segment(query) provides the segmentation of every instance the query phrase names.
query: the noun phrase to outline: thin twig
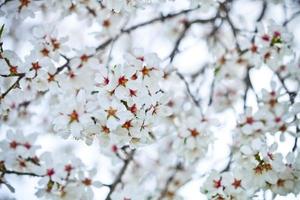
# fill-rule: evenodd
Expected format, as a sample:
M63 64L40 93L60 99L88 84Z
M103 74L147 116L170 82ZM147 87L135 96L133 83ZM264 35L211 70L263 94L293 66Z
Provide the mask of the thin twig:
M173 181L175 177L178 172L178 171L182 170L182 165L179 161L176 165L175 169L171 176L167 179L166 183L161 192L160 195L157 200L161 200L165 197L168 192L169 187Z
M20 81L24 76L25 78L25 74L21 74L18 78L5 92L1 94L0 100L5 98L6 95L13 89L17 87L18 87Z
M252 89L255 95L257 100L259 99L256 92L255 91L250 78L250 74L251 66L247 66L246 77L245 75L244 82L246 86L243 98L244 103L243 107L245 112L247 104L247 100L249 89ZM256 23L259 23L264 17L266 13L268 5L266 1L267 0L263 0L262 8L260 14L256 20ZM251 40L253 43L255 39L255 34L257 33L258 29L256 26L253 37L252 36ZM245 52L240 52L243 53Z
M210 106L212 104L213 100L214 90L216 79L214 76L210 89L210 92L208 106Z
M0 4L0 8L6 4L7 3L11 1L14 1L12 0L5 0L4 2Z
M290 91L285 83L285 80L281 77L279 73L273 72L275 73L283 88L288 95L289 96L289 100L292 106L295 102L296 92L294 92ZM298 138L298 134L300 131L298 126L296 126L296 136L295 134L294 144L292 149L293 153L297 148ZM297 118L297 114L294 115L294 120L298 119Z
M3 170L5 171L1 171L1 173L6 174L12 174L20 176L27 176L40 177L44 177L44 175L40 175L30 172L22 172L10 170Z
M115 36L115 37L107 39L107 40L98 46L96 47L96 51L103 49L113 41L117 40L119 37L125 33L127 33L128 34L137 29L145 26L150 25L157 22L163 22L167 19L170 19L181 15L186 14L193 11L197 10L199 8L195 8L193 9L189 9L180 11L176 13L172 13L167 15L162 15L159 17L154 18L148 21L140 23L136 25L134 25L128 28L121 29L120 33Z
M298 143L298 135L300 131L299 127L297 126L296 130L296 134L293 147L292 150L294 153L296 151Z
M170 63L172 63L175 57L179 50L179 47L181 43L185 37L187 32L192 25L194 24L201 23L205 23L214 22L219 16L219 14L218 13L215 17L208 19L197 19L190 21L185 22L184 30L181 33L177 39L173 48L169 56L168 56L170 59ZM200 103L193 94L190 88L190 86L189 84L181 73L177 70L176 73L180 79L184 82L185 86L186 86L187 92L196 106L200 109L201 114L203 117L203 112Z
M174 47L172 51L168 57L170 58L170 62L172 62L174 60L175 56L178 51L179 46L181 42L184 38L190 26L189 22L188 24L186 24L184 29L179 36L175 43Z
M300 16L300 11L298 11L294 13L291 17L284 21L283 26L287 26L289 22L290 23L292 21L296 18Z
M240 46L237 39L238 35L238 30L233 23L233 21L232 21L230 16L229 15L229 9L227 7L227 2L225 2L220 4L220 9L225 12L225 19L228 23L232 31L232 33L235 39L235 45L238 52L242 51L241 50Z
M193 102L200 110L201 115L204 116L200 102L196 98L193 94L190 88L190 85L189 84L181 73L177 70L176 73L178 76L184 83L187 90L188 95L190 96Z

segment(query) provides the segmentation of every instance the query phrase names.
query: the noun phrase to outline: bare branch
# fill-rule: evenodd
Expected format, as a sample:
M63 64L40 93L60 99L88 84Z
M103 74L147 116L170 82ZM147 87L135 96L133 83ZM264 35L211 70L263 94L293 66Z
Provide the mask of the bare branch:
M289 23L295 19L295 18L299 17L300 13L300 11L298 11L294 13L291 17L284 21L283 26L287 26L288 24Z
M25 78L25 74L21 74L15 82L2 94L1 95L0 100L4 99L7 94L13 89L17 87L18 87L20 81L24 76Z
M126 171L126 170L128 167L130 163L133 159L135 151L136 150L132 150L129 154L127 159L125 160L124 161L123 167L121 169L116 177L114 182L111 185L107 186L111 189L110 190L106 198L106 200L111 200L111 196L112 194L115 190L118 184L122 182L122 178Z
M182 164L179 162L178 162L174 170L174 171L171 176L167 179L166 183L161 192L160 195L157 200L161 200L165 197L168 192L168 190L170 185L173 181L177 173L181 170L182 170Z
M297 149L298 145L298 135L300 132L300 130L298 126L297 125L296 132L296 136L294 140L294 144L292 150L294 153Z
M176 13L166 15L162 15L159 17L154 18L148 21L140 23L141 24L134 25L128 28L121 29L120 33L114 37L112 38L107 39L107 40L98 46L96 47L96 51L103 49L113 41L117 40L119 37L125 33L129 34L130 33L135 30L142 27L153 24L157 22L163 22L168 19L174 18L180 15L186 14L193 11L197 10L199 8L195 8L193 9L189 9L180 11Z
M12 174L20 176L27 176L40 177L44 177L44 175L40 175L30 172L22 172L10 170L4 170L6 171L1 171L2 173L7 174Z

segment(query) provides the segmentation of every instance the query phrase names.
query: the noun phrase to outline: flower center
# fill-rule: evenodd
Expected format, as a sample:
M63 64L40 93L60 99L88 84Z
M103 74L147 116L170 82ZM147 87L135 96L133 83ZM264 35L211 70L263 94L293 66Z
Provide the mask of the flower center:
M236 189L240 187L241 187L241 180L235 179L234 177L234 183L233 181L232 186Z
M189 129L190 134L192 137L196 137L201 134L195 129Z
M55 172L53 168L49 169L47 169L47 174L46 172L47 176L52 177L50 176L54 175Z
M111 107L110 107L106 110L105 111L107 114L107 118L112 117L116 117L117 109L115 109Z
M49 51L47 48L43 48L40 52L41 52L43 56L48 57L50 52Z
M102 130L103 133L108 134L110 133L110 129L106 126L101 126Z
M218 179L220 180L213 180L214 186L216 188L220 188L222 186L221 182L222 178Z
M124 128L128 130L132 127L133 127L131 123L131 120L129 120L125 122L122 126L122 128Z
M126 76L121 76L118 80L118 85L122 85L122 86L126 87L126 84L128 81L129 80L124 77Z
M10 73L13 75L18 73L17 68L17 66L11 66L10 69Z
M85 178L82 182L84 185L89 186L92 184L92 180L88 178Z
M79 122L77 121L79 121L79 115L78 114L74 109L73 112L69 115L70 119L70 123L74 122L75 121Z

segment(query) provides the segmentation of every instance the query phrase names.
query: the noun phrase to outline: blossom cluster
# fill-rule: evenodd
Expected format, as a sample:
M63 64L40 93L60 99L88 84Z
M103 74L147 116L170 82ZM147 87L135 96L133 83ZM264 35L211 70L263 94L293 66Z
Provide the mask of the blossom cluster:
M245 76L247 68L247 61L239 56L238 52L234 51L230 51L226 50L228 51L218 53L220 54L216 59L216 63L214 63L214 71L215 79L213 84L216 85L211 96L211 103L217 112L221 112L236 104L237 101L242 97L243 91L245 87L243 80Z
M1 153L0 162L1 182L6 184L7 186L12 187L6 177L12 174L19 175L27 175L39 178L36 194L36 197L48 199L93 199L93 194L92 187L100 187L103 185L98 181L94 181L93 178L97 172L96 169L88 170L79 158L67 155L60 155L60 159L55 159L55 156L48 152L38 153L37 150L42 147L36 144L37 134L25 135L20 131L15 132L11 130L8 130L5 139L1 141L0 148Z
M293 153L289 153L285 158L280 153L276 153L277 144L275 143L268 148L263 142L257 139L247 146L243 148L242 155L236 156L233 161L236 164L228 171L220 173L216 171L211 172L204 185L201 189L202 192L212 199L248 199L254 196L257 191L262 190L266 191L269 190L276 194L284 196L291 193L298 194L300 185L299 176L299 153L296 157Z
M170 114L170 110L166 105L167 97L160 88L159 81L162 77L162 72L159 67L160 63L159 58L154 54L144 54L139 48L136 55L126 54L126 62L121 65L116 65L105 68L100 66L100 70L96 70L94 85L90 94L86 91L82 89L71 93L69 98L65 99L60 99L56 111L55 109L56 116L53 122L55 131L65 136L71 135L77 138L84 139L88 144L92 143L93 138L97 137L102 144L108 144L112 143L118 146L145 144L155 140L158 130L155 129L160 119ZM75 84L69 84L74 87ZM80 64L77 68L81 68ZM85 86L88 86L85 81Z
M286 142L286 138L291 136L297 138L299 133L298 129L299 123L298 115L299 113L299 103L297 103L297 94L291 93L285 84L285 78L295 82L294 72L298 70L290 65L290 67L281 64L290 58L293 52L290 46L292 38L282 27L270 23L266 30L259 29L254 42L246 54L242 55L243 59L247 59L248 64L254 67L259 68L266 66L271 69L279 81L279 83L271 82L271 90L263 89L260 93L255 95L258 99L258 107L255 112L251 107L246 108L237 121L236 127L233 134L232 155L229 165L230 167L221 172L214 170L211 172L201 190L205 194L211 199L247 199L251 198L259 191L270 191L274 194L284 196L291 193L298 194L300 185L299 164L300 154L296 150L298 140L285 156L278 150L278 146L282 145ZM279 137L279 141L275 140Z

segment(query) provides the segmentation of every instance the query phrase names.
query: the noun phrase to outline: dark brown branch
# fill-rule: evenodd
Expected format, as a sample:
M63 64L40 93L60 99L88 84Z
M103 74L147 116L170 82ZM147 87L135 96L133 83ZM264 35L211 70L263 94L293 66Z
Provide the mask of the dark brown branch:
M25 74L21 74L15 82L2 94L1 95L0 100L5 98L6 95L13 89L17 87L18 87L20 81L24 76L25 78Z
M216 79L215 74L214 72L214 76L210 87L209 99L208 104L209 107L212 104L213 100L213 96ZM215 25L211 32L207 35L210 37L215 37L216 34L223 24L224 21L222 17L221 20L221 21L219 25Z
M189 9L180 11L176 13L170 14L163 16L165 15L161 15L161 16L150 20L133 26L129 28L125 29L124 29L120 32L127 33L128 33L138 28L155 23L156 22L163 22L168 19L170 19L176 17L180 15L186 14L193 11L197 10L199 8L195 8L193 9Z
M4 2L0 4L0 8L6 4L11 1L14 1L12 0L5 0Z
M300 16L300 11L298 11L294 13L290 18L285 21L284 20L283 26L287 26L288 24L289 23L295 19L296 18Z
M111 196L112 194L115 190L118 184L122 182L122 178L126 171L130 163L133 159L135 151L136 150L132 150L129 154L127 159L123 161L125 162L124 163L121 169L116 177L114 181L111 185L107 186L111 189L110 190L106 198L106 200L111 200Z
M15 188L7 182L0 179L0 185L3 184L11 191L9 192L15 193Z
M153 24L157 22L164 22L165 20L173 18L181 15L186 14L193 11L197 10L199 8L193 8L195 9L190 9L179 11L179 12L166 15L162 15L159 17L154 18L148 21L140 23L136 25L134 25L128 28L121 29L120 33L114 37L108 39L97 47L96 46L96 51L103 49L113 41L118 39L119 37L125 33L129 34L130 33L135 30L142 27Z
M247 70L246 75L244 79L244 82L246 86L244 93L243 99L244 103L244 105L243 107L245 112L247 104L246 103L249 90L250 88L255 93L257 101L259 99L255 91L250 78L250 74L251 66L247 66ZM256 23L259 23L264 17L266 13L267 9L267 4L266 0L263 0L262 8L260 14L256 20ZM255 34L254 34L252 38L251 39L252 42L254 42L255 36ZM257 33L258 30L256 26L254 33L256 33ZM242 55L245 52L241 52Z
M173 48L173 49L168 57L170 58L170 62L172 62L174 59L179 50L179 47L182 41L185 37L187 32L192 25L195 24L202 23L208 23L213 22L219 17L218 13L215 17L208 19L197 19L190 21L185 22L184 26L184 30L181 33L177 39Z
M244 112L246 109L247 105L247 101L248 93L250 89L254 92L257 100L259 99L255 91L250 78L250 71L252 67L251 66L247 66L246 77L245 75L244 82L246 87L244 92L243 99L244 104L243 106Z
M12 174L20 176L27 176L40 177L44 177L44 175L40 175L30 172L22 172L10 170L5 170L0 172L3 174Z
M180 79L184 82L187 92L190 97L195 105L199 108L202 116L203 116L202 108L200 104L199 99L198 101L194 95L193 95L189 84L184 77L180 72L176 71L176 73Z
M107 39L107 40L97 47L96 46L96 51L98 51L102 49L103 49L108 45L114 40L118 39L120 36L121 35L117 35L115 38L111 38Z
M294 153L297 149L298 145L298 135L300 132L300 130L298 126L296 128L296 136L294 142L294 144L292 150Z
M198 19L190 21L185 22L184 30L181 33L177 39L173 48L173 49L168 57L170 58L170 63L172 63L175 57L179 50L179 47L181 43L185 37L187 32L192 25L194 24L201 23L206 23L213 22L219 17L218 13L215 17L208 19ZM184 77L179 71L176 71L176 73L180 79L184 82L185 86L186 86L187 92L196 106L200 109L201 114L203 115L202 109L200 103L192 93L189 84Z
M56 75L60 73L61 71L69 66L69 60L67 60L67 62L63 65L59 67L58 67L56 71L53 75Z
M283 88L288 95L289 96L289 100L292 106L295 102L295 99L297 94L295 93L297 92L294 92L290 91L285 83L285 82L284 78L281 77L279 73L273 72L275 73ZM300 131L298 126L296 126L296 135L294 140L294 144L292 149L293 153L297 148L298 138L298 134ZM295 114L294 119L295 121L297 118L297 114Z
M228 8L227 7L226 1L225 3L221 4L220 3L220 7L225 13L225 19L228 23L232 31L232 33L234 37L235 41L235 45L238 52L242 51L241 50L240 46L237 39L238 35L238 30L233 23L232 19L230 18L229 13L230 12Z
M214 77L211 85L209 99L208 106L210 106L211 105L213 101L214 89L216 80L215 77Z
M233 161L233 154L231 151L228 157L228 160L227 165L218 173L223 173L229 171L231 167L231 165Z
M263 0L263 3L261 12L259 16L256 21L256 22L260 22L263 18L265 15L267 9L267 5L268 5L266 1L267 0Z
M168 189L170 185L174 179L177 172L175 171L172 176L170 176L166 182L166 183L163 190L162 190L160 195L158 199L158 200L162 200L166 195L168 193Z
M256 21L256 23L257 23L261 22L265 15L267 11L268 4L267 4L266 0L263 0L263 3L261 12ZM256 25L256 29L255 27L253 38L252 36L251 41L253 44L255 39L255 34L256 34L258 30Z
M3 77L7 78L10 77L17 77L22 76L25 74L23 73L19 73L15 74L1 74L0 76Z
M282 86L287 94L288 94L289 98L291 104L294 104L296 95L296 92L294 92L290 91L285 83L285 81L278 73L274 72L276 75Z
M174 170L174 171L171 176L167 179L166 183L161 192L160 195L157 200L161 200L167 195L169 187L173 181L177 173L181 170L182 170L182 165L179 161L179 164L178 162Z
M186 24L184 29L176 41L173 49L169 56L170 57L170 61L171 63L174 59L176 54L177 54L179 46L181 42L184 38L191 24L189 23L187 24Z

